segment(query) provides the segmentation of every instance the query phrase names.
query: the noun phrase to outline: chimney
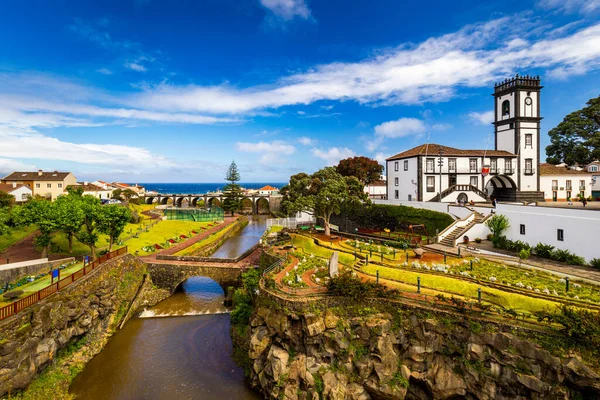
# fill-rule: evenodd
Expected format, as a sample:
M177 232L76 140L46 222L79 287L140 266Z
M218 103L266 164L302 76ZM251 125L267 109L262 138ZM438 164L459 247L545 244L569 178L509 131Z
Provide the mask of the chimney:
M43 172L41 169L39 170L38 171L38 176L42 176Z

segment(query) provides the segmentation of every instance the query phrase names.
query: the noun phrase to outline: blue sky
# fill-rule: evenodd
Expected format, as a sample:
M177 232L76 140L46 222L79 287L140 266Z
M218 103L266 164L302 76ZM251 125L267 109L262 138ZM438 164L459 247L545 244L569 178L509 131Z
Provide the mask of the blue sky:
M547 134L564 116L600 93L600 0L460 1L401 2L393 0L196 0L126 0L97 2L72 0L4 0L0 10L0 174L23 169L72 170L80 180L98 179L137 182L221 182L232 158L240 165L243 181L283 181L298 171L310 172L354 154L381 159L428 141L465 148L493 146L491 119L493 83L517 73L542 76L543 147L549 143Z

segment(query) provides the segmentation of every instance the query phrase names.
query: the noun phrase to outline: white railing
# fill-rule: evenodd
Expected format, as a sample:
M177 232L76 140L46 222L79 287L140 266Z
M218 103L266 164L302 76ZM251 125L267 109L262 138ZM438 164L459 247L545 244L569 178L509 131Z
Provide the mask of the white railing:
M454 223L449 226L443 231L438 235L438 242L440 242L457 228L463 228L470 224L475 218L475 213L471 213L468 217L460 220L455 221Z
M266 222L267 229L273 226L281 226L285 228L295 229L300 224L316 224L316 218L312 217L306 218L275 218L267 219Z

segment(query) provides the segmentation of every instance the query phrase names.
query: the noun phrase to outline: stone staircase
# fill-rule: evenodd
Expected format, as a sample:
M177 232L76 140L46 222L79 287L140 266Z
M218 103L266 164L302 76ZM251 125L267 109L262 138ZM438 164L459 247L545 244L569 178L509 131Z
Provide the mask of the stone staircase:
M485 219L484 215L472 209L467 207L470 210L475 214L474 220L467 225L463 227L456 227L438 243L448 247L455 247L456 240L460 238L464 233L477 224L482 223Z

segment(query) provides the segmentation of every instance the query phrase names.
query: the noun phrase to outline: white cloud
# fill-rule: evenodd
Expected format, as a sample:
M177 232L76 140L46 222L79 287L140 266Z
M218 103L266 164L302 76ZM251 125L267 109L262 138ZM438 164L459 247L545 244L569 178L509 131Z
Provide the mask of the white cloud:
M327 165L334 165L338 164L340 160L355 156L355 153L351 150L345 147L343 148L333 147L326 150L322 150L314 147L311 151L314 156L318 158L322 159L326 161Z
M282 141L277 141L267 142L262 141L258 142L236 142L236 149L242 152L261 153L260 163L264 165L285 163L286 159L282 156L288 156L295 153L295 148L294 146Z
M112 71L106 68L100 68L95 71L101 74L108 75L112 75L113 73Z
M452 128L452 126L451 124L443 123L436 123L431 126L431 129L435 131L439 131L441 132L446 131Z
M298 142L302 144L302 145L309 146L314 145L316 142L316 140L308 137L300 137L299 139L298 137Z
M144 148L109 144L81 143L67 142L35 132L25 132L0 126L0 157L23 159L39 159L44 160L67 161L85 164L91 164L111 166L119 166L119 168L126 168L130 167L155 169L156 168L175 167L174 163L160 155L154 154Z
M478 123L484 125L488 125L494 122L494 111L487 111L485 112L470 112L468 115L469 118Z
M17 160L10 159L4 158L0 158L0 178L7 175L14 171L30 171L37 170L35 166L30 164L26 164Z
M140 72L144 72L147 71L147 68L139 63L133 62L127 62L123 65L127 68L136 71Z
M379 137L388 138L399 138L422 133L426 131L427 127L423 121L415 118L401 118L397 120L385 122L374 127L375 135Z
M284 77L274 83L240 89L226 85L210 86L159 84L129 99L131 103L140 107L168 109L193 112L228 113L246 113L255 110L301 104L308 104L321 100L354 100L360 103L377 105L410 104L445 101L454 96L457 87L479 87L486 86L513 73L518 69L525 70L535 68L567 68L578 74L600 67L600 23L560 38L529 38L529 46L521 47L513 40L527 33L515 29L527 30L532 25L526 20L506 17L483 24L468 26L457 32L428 40L416 46L407 44L379 53L376 57L353 63L340 62L315 66L306 72Z
M378 162L385 167L386 165L386 159L390 156L388 156L383 153L379 152L375 154L374 159Z
M590 13L596 11L600 10L600 0L539 0L538 3L542 8L549 9L558 9L566 13L578 12L582 14Z
M260 0L260 4L271 12L275 16L285 21L288 21L298 17L302 19L309 19L311 16L311 12L304 0Z

